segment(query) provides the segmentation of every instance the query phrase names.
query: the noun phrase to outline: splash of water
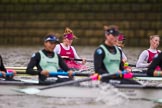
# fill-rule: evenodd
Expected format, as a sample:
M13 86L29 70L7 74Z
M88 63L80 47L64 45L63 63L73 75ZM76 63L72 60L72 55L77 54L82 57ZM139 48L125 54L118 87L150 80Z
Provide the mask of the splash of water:
M96 100L96 102L99 102L106 105L107 106L111 106L118 105L122 104L123 105L127 103L128 103L129 100L127 96L119 91L119 90L112 85L110 84L105 83L101 83L99 86L100 92Z

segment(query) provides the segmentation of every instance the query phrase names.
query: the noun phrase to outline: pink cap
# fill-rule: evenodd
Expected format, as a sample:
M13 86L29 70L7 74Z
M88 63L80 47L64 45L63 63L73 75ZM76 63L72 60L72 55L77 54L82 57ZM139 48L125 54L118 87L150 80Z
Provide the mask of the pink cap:
M74 39L75 37L71 32L70 34L66 34L65 33L64 38L68 38L70 40Z
M118 37L118 41L122 41L126 39L125 38L123 34L119 34Z

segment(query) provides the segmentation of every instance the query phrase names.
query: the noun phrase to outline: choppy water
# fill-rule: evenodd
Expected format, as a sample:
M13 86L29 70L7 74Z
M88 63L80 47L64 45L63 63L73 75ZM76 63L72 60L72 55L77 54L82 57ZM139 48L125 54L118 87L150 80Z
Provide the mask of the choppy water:
M4 87L0 92L0 108L37 108L86 108L99 108L97 107L104 108L108 108L106 107L113 108L158 108L162 108L162 105L160 104L149 101L143 100L129 100L125 97L119 96L114 98L113 96L107 95L106 94L101 96L97 99L93 99L96 101L89 101L85 99L81 100L64 98L56 98L39 96L29 95L10 95L2 94L2 90L6 90L5 89ZM0 54L2 55L4 62L5 66L26 66L30 59L31 55L41 49L43 48L38 46L36 47L0 47ZM124 51L129 59L129 63L134 64L135 64L139 54L144 48L125 48ZM93 59L93 53L96 47L76 47L77 50L80 56L84 57L88 59ZM90 63L86 65L92 65Z

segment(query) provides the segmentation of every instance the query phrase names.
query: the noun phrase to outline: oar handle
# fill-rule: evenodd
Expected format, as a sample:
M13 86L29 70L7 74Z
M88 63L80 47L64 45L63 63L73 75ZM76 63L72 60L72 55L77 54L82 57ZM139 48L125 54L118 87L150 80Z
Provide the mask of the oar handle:
M64 76L68 76L69 75L68 72L49 72L49 76L52 77L58 76L59 75ZM73 72L72 75L75 76L89 76L93 74L94 73L85 73L77 72Z
M15 74L12 72L7 72L6 75L6 77L11 77ZM0 71L0 77L3 77L3 75Z
M68 73L66 72L49 72L49 77L54 77L58 75L67 76L68 76Z

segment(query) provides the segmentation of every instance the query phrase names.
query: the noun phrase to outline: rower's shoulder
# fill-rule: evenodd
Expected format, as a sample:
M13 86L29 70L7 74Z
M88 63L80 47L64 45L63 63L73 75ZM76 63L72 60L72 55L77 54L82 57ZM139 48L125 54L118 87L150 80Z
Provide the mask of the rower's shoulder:
M140 53L140 56L148 56L149 54L148 49L144 50Z
M32 58L40 57L40 52L36 52L32 54Z
M103 53L104 51L102 47L100 45L97 49L96 47L95 54L99 55Z

